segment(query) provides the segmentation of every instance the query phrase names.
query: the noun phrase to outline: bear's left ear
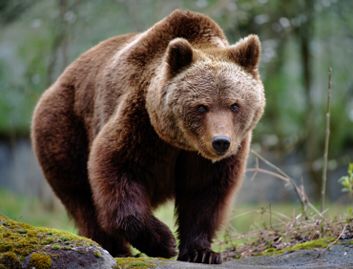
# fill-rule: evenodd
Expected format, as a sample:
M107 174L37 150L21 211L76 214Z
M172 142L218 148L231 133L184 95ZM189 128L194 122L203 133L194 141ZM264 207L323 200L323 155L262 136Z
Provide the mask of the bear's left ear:
M176 38L169 42L166 54L166 60L167 62L170 75L173 76L177 74L184 68L188 66L192 63L193 57L193 52L192 48L190 44L186 39L180 38Z
M228 57L237 64L241 66L250 73L254 73L257 69L259 64L260 57L261 45L260 41L257 35L252 34L243 39L239 41L233 46L228 50Z

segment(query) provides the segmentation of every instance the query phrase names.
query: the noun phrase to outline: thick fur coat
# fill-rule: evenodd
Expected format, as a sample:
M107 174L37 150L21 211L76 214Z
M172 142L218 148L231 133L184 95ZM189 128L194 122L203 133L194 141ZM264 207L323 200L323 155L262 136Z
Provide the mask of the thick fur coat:
M257 36L252 35L230 46L219 26L209 18L197 13L177 10L143 33L117 36L103 42L86 52L70 65L51 87L44 92L34 112L32 127L32 139L34 149L46 178L75 221L81 235L92 238L116 256L130 256L129 243L150 256L172 257L177 254L175 239L168 227L152 215L153 209L169 199L175 199L175 209L180 242L178 258L185 261L209 263L221 263L221 254L211 251L211 244L216 232L224 221L236 190L240 185L248 153L252 131L263 112L265 102L263 87L258 74L260 43Z

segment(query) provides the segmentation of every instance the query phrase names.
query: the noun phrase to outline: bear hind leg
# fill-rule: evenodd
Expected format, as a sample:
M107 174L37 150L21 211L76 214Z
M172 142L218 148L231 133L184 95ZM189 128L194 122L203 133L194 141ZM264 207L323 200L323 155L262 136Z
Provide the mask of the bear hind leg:
M52 89L45 93L35 111L32 124L32 142L34 151L38 159L45 177L54 191L66 208L68 213L74 220L80 235L88 237L96 241L109 251L112 255L119 256L130 256L129 246L126 240L121 237L109 235L102 230L97 221L96 212L92 199L91 189L89 184L87 170L87 151L88 145L86 133L83 125L75 116L70 105L73 92L71 89Z

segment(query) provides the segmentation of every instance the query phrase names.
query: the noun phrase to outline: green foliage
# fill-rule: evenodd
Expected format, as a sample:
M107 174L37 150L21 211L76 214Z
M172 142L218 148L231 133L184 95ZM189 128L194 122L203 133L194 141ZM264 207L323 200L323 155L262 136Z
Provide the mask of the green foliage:
M342 177L338 180L339 182L342 186L342 190L343 192L347 192L352 195L353 195L353 163L350 163L348 166L347 175Z

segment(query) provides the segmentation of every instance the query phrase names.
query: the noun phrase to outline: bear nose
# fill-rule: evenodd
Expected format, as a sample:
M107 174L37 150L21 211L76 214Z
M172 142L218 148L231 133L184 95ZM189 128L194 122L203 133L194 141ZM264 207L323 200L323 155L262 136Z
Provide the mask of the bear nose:
M214 136L212 140L212 145L214 149L217 153L217 154L221 155L225 153L228 149L230 145L230 138L226 136Z

